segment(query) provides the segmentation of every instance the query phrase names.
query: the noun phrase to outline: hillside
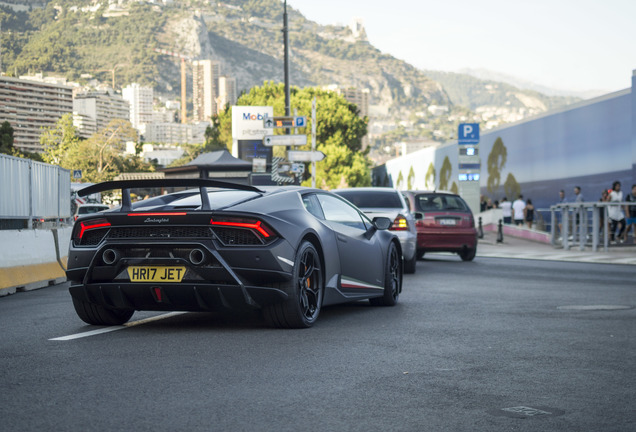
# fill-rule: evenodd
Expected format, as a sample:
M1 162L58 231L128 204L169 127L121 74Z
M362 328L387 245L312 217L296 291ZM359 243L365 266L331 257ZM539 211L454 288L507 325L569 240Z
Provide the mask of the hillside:
M114 69L118 88L134 82L153 86L157 93L177 98L180 86L178 58L157 54L156 47L196 58L218 59L223 65L223 73L236 77L240 92L268 80L283 81L282 3L278 0L227 0L223 3L189 0L153 4L134 1L123 1L110 5L106 0L58 0L42 8L35 8L31 11L15 11L0 1L0 22L2 26L2 68L9 76L40 72L61 74L74 81L85 82L94 76L108 83ZM572 97L550 97L534 91L519 89L505 83L481 80L467 75L421 70L378 50L368 43L363 32L356 37L348 27L320 26L289 7L291 62L291 84L299 87L334 84L369 89L374 116L390 120L412 119L402 135L444 140L452 137L456 123L462 120L509 121L575 101ZM432 105L448 107L443 119L429 115L426 109ZM470 111L478 113L482 118L473 117ZM46 3L40 0L32 4Z

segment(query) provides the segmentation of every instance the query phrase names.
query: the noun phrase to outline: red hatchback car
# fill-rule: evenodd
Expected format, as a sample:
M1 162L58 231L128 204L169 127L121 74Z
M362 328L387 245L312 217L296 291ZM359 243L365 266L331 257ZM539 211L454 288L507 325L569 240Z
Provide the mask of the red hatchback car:
M477 248L477 232L473 215L468 205L460 196L452 193L429 191L402 191L416 220L417 240L417 256L421 259L426 252L457 252L463 261L473 261Z

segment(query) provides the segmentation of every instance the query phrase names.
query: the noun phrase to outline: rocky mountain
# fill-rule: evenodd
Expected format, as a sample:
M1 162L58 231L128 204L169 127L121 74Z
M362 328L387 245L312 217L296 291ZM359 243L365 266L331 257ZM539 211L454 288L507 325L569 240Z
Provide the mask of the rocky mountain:
M80 83L96 76L105 81L116 73L116 86L121 87L133 82L154 86L157 92L177 96L180 87L179 58L160 54L154 49L163 49L196 59L214 59L221 62L223 73L237 78L239 90L246 90L267 80L283 81L282 1L276 0L227 0L220 2L193 0L143 2L134 0L64 0L31 2L28 9L13 7L5 0L0 6L2 68L7 74L18 75L37 72L61 74ZM337 85L344 87L368 88L374 113L387 119L426 118L430 106L446 107L447 116L459 118L489 111L489 121L504 112L515 116L512 120L574 101L572 97L550 97L535 91L520 89L505 83L477 79L469 75L420 70L377 49L368 43L363 29L357 27L321 26L288 6L291 55L291 84L299 87ZM448 134L436 134L432 139L448 139Z

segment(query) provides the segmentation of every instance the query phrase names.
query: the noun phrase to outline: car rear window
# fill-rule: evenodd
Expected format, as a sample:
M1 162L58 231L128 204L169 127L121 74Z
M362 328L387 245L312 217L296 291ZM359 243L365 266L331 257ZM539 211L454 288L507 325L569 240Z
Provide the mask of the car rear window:
M468 207L460 196L431 194L420 194L415 197L415 203L417 210L421 212L442 211L458 211L465 212L469 211Z
M352 190L348 191L336 191L337 194L349 201L359 208L402 208L403 204L397 191L385 191L381 190L375 191L359 191Z

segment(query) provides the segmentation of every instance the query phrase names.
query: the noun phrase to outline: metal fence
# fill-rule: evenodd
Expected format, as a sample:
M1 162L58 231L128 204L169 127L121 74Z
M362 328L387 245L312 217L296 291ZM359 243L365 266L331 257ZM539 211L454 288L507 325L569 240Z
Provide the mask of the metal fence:
M551 237L553 246L562 245L567 250L574 246L578 246L580 250L584 250L586 246L590 246L596 252L601 245L606 252L610 242L610 235L608 209L613 206L619 206L623 208L628 205L634 205L633 202L586 202L582 203L567 203L550 206L551 216Z
M56 166L5 155L0 155L0 227L7 229L32 227L35 221L37 225L44 223L58 225L61 219L68 219L71 215L71 186L70 171Z

